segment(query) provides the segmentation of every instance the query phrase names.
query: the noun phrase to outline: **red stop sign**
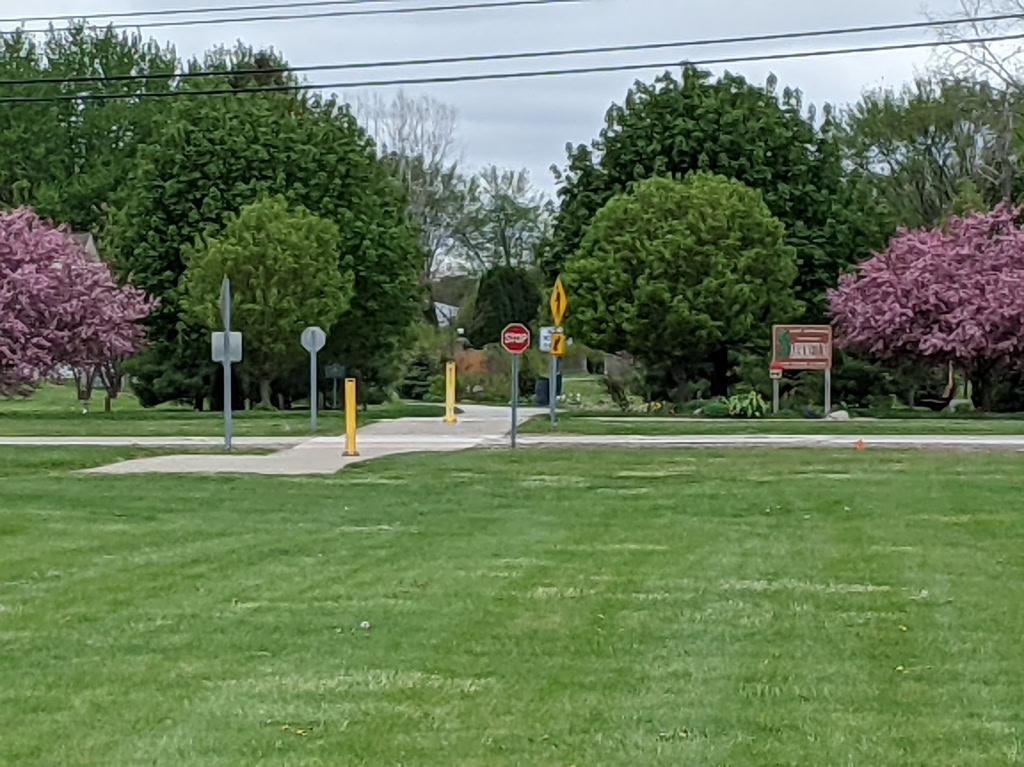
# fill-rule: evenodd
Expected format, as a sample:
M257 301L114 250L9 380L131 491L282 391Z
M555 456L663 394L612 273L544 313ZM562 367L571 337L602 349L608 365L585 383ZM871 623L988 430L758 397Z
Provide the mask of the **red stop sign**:
M531 335L528 327L520 323L512 323L505 328L501 336L501 344L504 349L510 353L517 355L522 354L530 348L531 344Z

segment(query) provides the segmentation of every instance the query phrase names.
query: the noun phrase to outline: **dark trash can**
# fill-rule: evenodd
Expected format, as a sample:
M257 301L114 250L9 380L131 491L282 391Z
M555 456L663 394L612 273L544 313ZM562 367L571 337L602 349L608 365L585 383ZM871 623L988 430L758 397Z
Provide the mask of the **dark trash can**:
M544 407L549 406L550 402L549 394L550 388L550 382L548 377L541 377L536 380L535 404L540 407ZM563 392L563 378L561 374L556 378L557 392L557 396L561 396Z

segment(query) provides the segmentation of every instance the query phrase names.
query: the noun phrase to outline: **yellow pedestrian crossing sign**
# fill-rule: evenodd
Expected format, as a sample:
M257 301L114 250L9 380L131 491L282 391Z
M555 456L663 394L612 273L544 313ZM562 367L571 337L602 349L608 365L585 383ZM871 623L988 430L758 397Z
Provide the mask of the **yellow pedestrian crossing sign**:
M556 326L562 325L568 303L567 295L560 276L556 281L551 297L550 304L553 319Z
M567 342L565 333L557 332L551 336L551 355L554 357L564 357L566 353L566 348Z

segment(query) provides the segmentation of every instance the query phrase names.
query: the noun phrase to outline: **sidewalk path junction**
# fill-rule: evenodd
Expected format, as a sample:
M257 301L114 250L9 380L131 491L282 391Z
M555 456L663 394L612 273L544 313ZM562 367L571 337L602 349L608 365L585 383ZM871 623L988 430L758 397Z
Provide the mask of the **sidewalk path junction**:
M352 464L394 454L424 452L452 452L485 445L504 444L511 425L509 408L460 405L462 412L455 425L445 424L441 418L407 418L376 422L359 430L357 438L358 457L345 457L345 437L329 437L305 439L298 444L284 445L288 448L267 456L223 455L190 455L164 456L126 461L89 470L85 473L119 475L148 473L298 475L333 474ZM273 439L250 438L235 440L236 447L265 448ZM519 408L519 421L523 422L543 411L533 408ZM212 443L199 444L204 447L223 443L214 439ZM129 442L133 445L155 446L151 443Z

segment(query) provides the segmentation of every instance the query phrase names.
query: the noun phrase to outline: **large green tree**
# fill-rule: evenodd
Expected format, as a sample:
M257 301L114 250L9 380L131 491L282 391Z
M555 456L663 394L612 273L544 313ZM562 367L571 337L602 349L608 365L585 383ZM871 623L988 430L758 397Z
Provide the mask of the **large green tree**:
M1007 95L982 80L920 78L898 90L883 89L867 92L860 101L844 112L842 138L846 159L868 179L895 225L912 228L936 226L956 211L957 199L974 189L975 203L987 208L1012 195L1017 174L1013 112Z
M727 393L731 350L766 349L772 323L789 319L801 311L792 291L797 274L796 251L787 241L785 227L768 209L760 192L720 175L693 173L683 181L661 178L639 182L627 193L616 196L597 213L580 246L565 266L564 279L572 301L568 327L580 341L597 348L633 354L651 370L666 370L679 390L702 362L710 363L713 394Z
M336 256L341 271L354 273L354 293L350 305L338 321L324 358L344 362L367 388L386 389L401 373L401 356L409 330L421 308L419 276L423 261L415 229L407 216L405 194L376 156L374 145L345 108L333 101L279 94L242 94L226 97L200 97L176 99L156 140L141 149L133 174L126 181L127 201L110 220L108 243L122 271L134 274L136 284L162 300L150 323L151 349L134 363L138 391L147 404L190 398L200 405L212 382L205 332L182 309L183 246L220 231L229 216L266 195L279 195L336 224L340 233Z
M42 215L84 231L98 231L106 215L104 208L123 199L124 181L134 165L136 148L151 141L166 103L159 99L95 100L80 98L72 100L6 105L0 111L0 207L31 205ZM131 34L77 25L67 30L52 30L39 39L23 33L0 35L0 80L13 81L174 73L178 61L173 49ZM1 97L55 97L164 92L175 86L169 79L78 82L72 86L50 83L0 86Z
M842 269L884 242L873 217L859 207L872 201L855 188L847 188L831 111L826 109L820 130L811 115L803 115L800 92L787 89L777 95L773 78L765 88L753 86L741 77L728 74L716 80L707 72L686 66L680 80L667 73L652 83L637 83L628 93L624 104L610 107L602 133L591 145L568 146L568 166L557 174L560 202L553 238L543 252L543 266L554 275L581 243L596 214L612 197L626 191L631 184L653 177L709 171L733 178L761 191L768 209L785 224L787 243L796 249L800 269L796 284L798 295L808 304L812 315L824 315L824 290L834 285Z
M233 327L242 331L247 339L242 369L259 384L260 405L271 406L272 379L288 372L303 355L298 343L300 332L310 324L331 328L350 302L354 275L351 270L341 273L337 256L340 236L337 225L302 208L290 209L286 200L281 196L264 199L243 208L237 216L230 216L222 232L204 238L187 252L186 292L185 307L206 327L213 330L221 326L219 301L223 277L231 278L233 301Z

